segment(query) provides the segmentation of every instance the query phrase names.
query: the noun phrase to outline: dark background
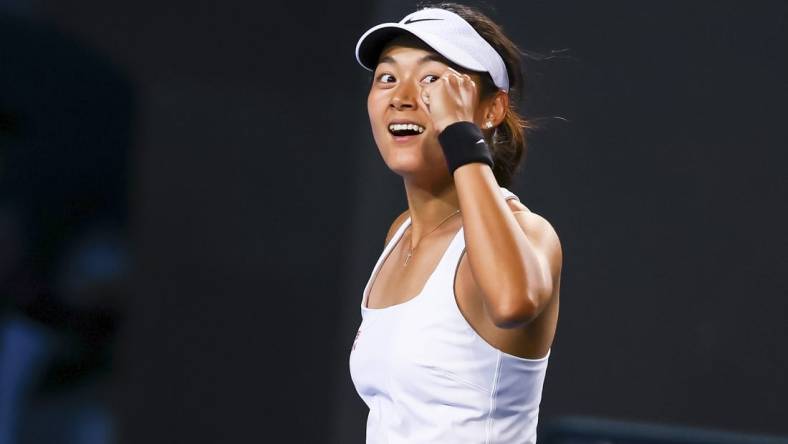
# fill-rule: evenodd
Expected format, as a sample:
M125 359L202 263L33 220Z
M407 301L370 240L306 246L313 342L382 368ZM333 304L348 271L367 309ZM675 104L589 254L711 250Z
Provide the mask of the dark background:
M346 364L359 319L361 291L380 252L389 223L406 207L401 181L382 163L370 134L365 104L368 75L353 59L356 40L367 28L384 21L397 21L416 6L409 2L126 2L2 1L4 40L0 50L23 54L5 64L2 111L14 121L40 120L54 128L15 132L17 152L61 147L28 159L36 167L101 172L88 190L114 190L106 211L123 224L133 262L112 354L110 376L105 388L121 442L363 442L366 409L353 389ZM786 268L786 69L788 4L782 1L608 2L501 1L482 6L523 49L546 57L526 60L527 90L521 109L542 127L531 134L527 165L510 190L555 226L564 248L561 318L544 389L540 422L574 414L788 436L786 414L788 347ZM45 93L26 71L44 73L74 95ZM40 204L42 197L28 194L23 173L16 184L21 201ZM0 176L18 171L9 147ZM28 216L42 225L48 216L40 211ZM67 111L80 102L85 120ZM92 68L97 80L80 82Z

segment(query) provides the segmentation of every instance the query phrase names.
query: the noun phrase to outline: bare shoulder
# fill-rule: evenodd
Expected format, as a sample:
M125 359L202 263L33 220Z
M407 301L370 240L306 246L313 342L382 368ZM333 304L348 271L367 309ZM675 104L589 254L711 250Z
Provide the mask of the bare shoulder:
M507 203L524 232L531 242L537 246L544 254L550 258L550 262L556 264L559 268L562 260L562 250L560 240L556 231L550 223L543 217L538 214L531 211L519 201L515 199L508 199Z
M384 247L387 245L402 223L405 221L409 214L409 210L406 210L402 213L394 220L389 229L384 243Z

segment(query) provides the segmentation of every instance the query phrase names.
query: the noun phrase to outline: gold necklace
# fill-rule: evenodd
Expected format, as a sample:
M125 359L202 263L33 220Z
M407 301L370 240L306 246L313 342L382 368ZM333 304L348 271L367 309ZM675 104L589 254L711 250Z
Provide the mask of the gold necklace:
M461 212L459 209L453 213L444 218L438 225L420 239L419 243L430 234L436 230L451 217ZM407 265L413 253L418 246L414 247L409 247L405 261L403 266Z

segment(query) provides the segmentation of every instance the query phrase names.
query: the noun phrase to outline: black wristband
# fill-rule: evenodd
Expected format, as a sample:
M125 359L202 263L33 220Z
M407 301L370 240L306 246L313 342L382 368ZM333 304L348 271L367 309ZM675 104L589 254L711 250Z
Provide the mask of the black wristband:
M478 126L471 122L464 121L460 121L447 126L438 136L439 143L441 144L448 166L451 175L457 168L468 163L479 162L488 164L492 169L493 163L490 151Z

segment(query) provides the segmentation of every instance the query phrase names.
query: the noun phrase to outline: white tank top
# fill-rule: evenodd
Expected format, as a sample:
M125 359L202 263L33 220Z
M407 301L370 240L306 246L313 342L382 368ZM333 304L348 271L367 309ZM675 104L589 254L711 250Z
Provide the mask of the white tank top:
M498 350L481 338L468 323L457 306L453 289L455 273L465 247L462 227L456 234L420 294L405 302L381 309L366 308L370 287L383 263L410 224L409 217L395 233L378 260L363 293L361 307L362 321L351 349L349 361L351 376L358 393L369 408L365 442L390 444L445 443L459 444L468 443L535 443L539 407L544 379L550 352L542 359L525 359ZM518 198L504 188L500 188L505 198Z

